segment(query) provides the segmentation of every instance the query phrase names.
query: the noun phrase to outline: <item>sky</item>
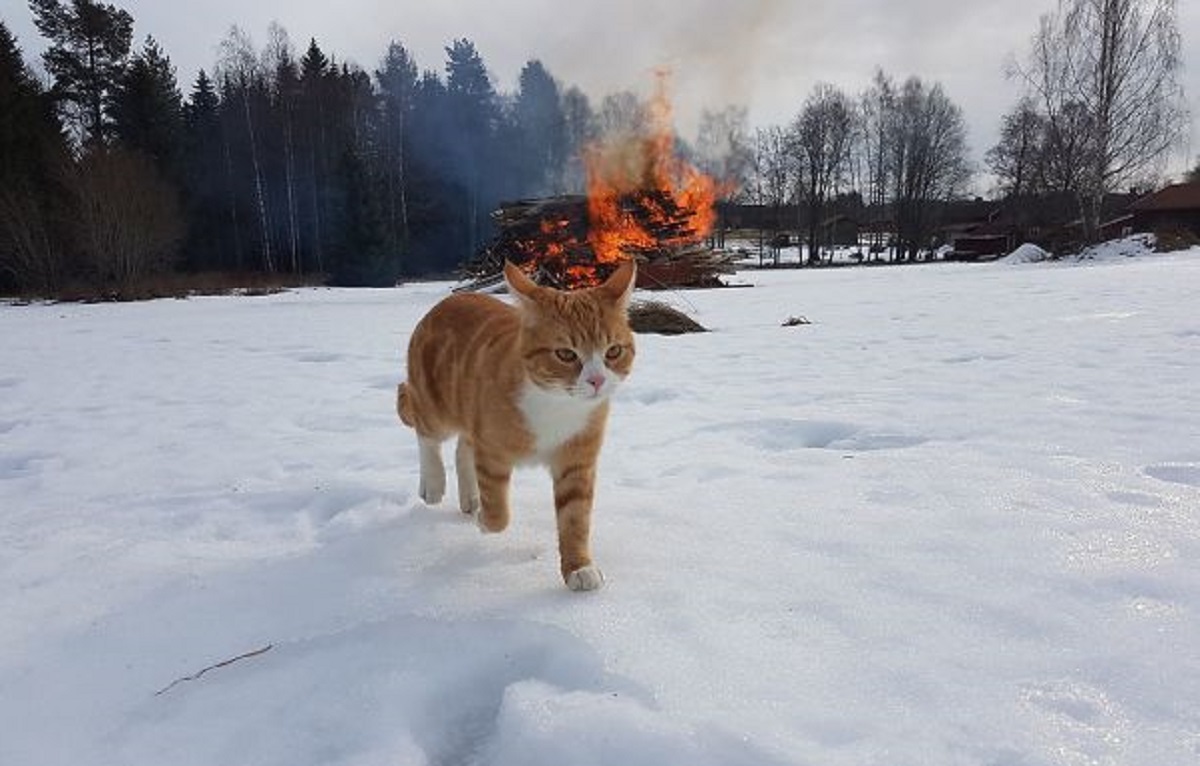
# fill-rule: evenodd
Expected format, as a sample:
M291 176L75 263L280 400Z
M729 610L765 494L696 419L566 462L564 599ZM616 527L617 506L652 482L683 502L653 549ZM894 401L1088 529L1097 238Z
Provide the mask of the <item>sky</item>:
M185 89L200 68L211 68L218 43L236 23L261 46L272 21L280 22L300 49L314 36L326 52L373 71L391 40L400 41L412 51L422 68L442 70L445 45L458 37L473 40L501 90L512 90L524 62L537 57L564 83L578 85L595 100L614 90L649 91L657 68L670 67L679 130L686 138L693 133L701 109L746 106L752 128L790 122L815 84L828 81L856 94L867 86L877 66L899 80L911 75L940 84L965 113L970 146L977 159L996 141L1001 117L1018 99L1021 85L1004 74L1011 63L1023 59L1040 16L1054 7L1055 0L907 0L844 0L829 2L775 0L678 2L674 0L537 0L425 2L398 0L300 0L248 3L243 0L210 0L200 3L153 0L121 0L115 4L133 13L137 39L152 34L171 56ZM1192 104L1200 93L1200 33L1200 2L1186 0L1177 7L1184 48L1183 85ZM25 1L0 0L1 16L15 32L28 55L42 48ZM1200 108L1194 107L1189 129L1172 171L1193 165L1200 150Z

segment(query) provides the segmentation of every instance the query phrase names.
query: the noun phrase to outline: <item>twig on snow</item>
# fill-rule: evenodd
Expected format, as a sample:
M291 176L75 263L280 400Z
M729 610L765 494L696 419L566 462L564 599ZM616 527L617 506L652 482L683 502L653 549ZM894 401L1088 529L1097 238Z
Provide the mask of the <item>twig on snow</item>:
M198 679L210 671L231 665L239 661L261 655L269 651L273 648L273 644L268 644L262 647L239 655L206 667L191 675L176 679L165 687L155 692L154 696L159 696L167 692L179 684L185 682L193 681Z

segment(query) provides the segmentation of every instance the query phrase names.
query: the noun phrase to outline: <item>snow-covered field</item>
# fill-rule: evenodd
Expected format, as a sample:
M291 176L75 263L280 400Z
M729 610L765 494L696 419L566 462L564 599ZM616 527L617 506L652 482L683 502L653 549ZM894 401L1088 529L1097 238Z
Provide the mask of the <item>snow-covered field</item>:
M684 764L1192 766L1200 752L1200 252L1076 263L959 265L742 273L755 287L671 296L714 332L677 338L641 337L635 373L617 396L601 470L594 547L609 584L596 594L569 593L558 580L550 481L537 471L515 477L513 528L485 538L449 504L428 509L417 498L416 440L396 422L392 403L409 329L449 286L432 283L380 291L307 290L262 298L209 298L124 305L0 306L0 763L6 766L418 764ZM812 325L781 328L788 315L805 315Z

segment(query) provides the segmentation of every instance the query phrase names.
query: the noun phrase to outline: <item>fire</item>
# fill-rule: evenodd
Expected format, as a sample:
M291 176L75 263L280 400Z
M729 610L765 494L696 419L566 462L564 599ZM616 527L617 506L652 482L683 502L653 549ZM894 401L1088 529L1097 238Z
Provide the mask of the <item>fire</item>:
M648 123L638 135L609 136L586 148L583 157L587 175L586 232L580 232L569 218L543 219L537 241L521 243L530 260L525 266L532 271L542 269L557 276L567 289L598 285L621 261L641 255L649 257L702 241L713 229L716 216L714 205L719 193L717 182L677 155L665 72L660 72L655 93L648 106Z
M599 264L614 264L637 254L665 247L674 247L700 241L711 232L715 220L716 182L677 155L673 130L672 111L667 92L665 73L660 72L655 95L649 106L648 133L612 143L592 145L585 153L588 182L589 241Z

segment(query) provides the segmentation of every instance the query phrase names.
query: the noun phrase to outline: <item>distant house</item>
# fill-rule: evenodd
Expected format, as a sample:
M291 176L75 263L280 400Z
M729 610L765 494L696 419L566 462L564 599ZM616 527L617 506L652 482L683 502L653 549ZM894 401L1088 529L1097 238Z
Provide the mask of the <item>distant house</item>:
M971 231L954 235L948 243L953 249L945 255L946 260L971 261L984 261L996 259L1013 251L1018 244L1016 235L1008 231L1001 231L990 227L982 226Z
M1106 241L1121 238L1128 237L1136 231L1136 219L1133 213L1126 213L1105 221L1100 224L1099 229L1099 236L1102 241Z
M821 224L819 237L825 245L841 246L855 246L859 244L860 232L860 226L857 220L847 215L838 214L827 217Z
M1200 238L1200 183L1182 183L1173 185L1139 199L1129 207L1133 217L1132 231L1188 233Z
M977 261L991 260L1011 252L1019 242L1019 237L1012 223L1004 217L1004 207L1000 203L978 199L949 203L942 211L943 224L939 230L939 240L950 248L944 257L948 260Z

